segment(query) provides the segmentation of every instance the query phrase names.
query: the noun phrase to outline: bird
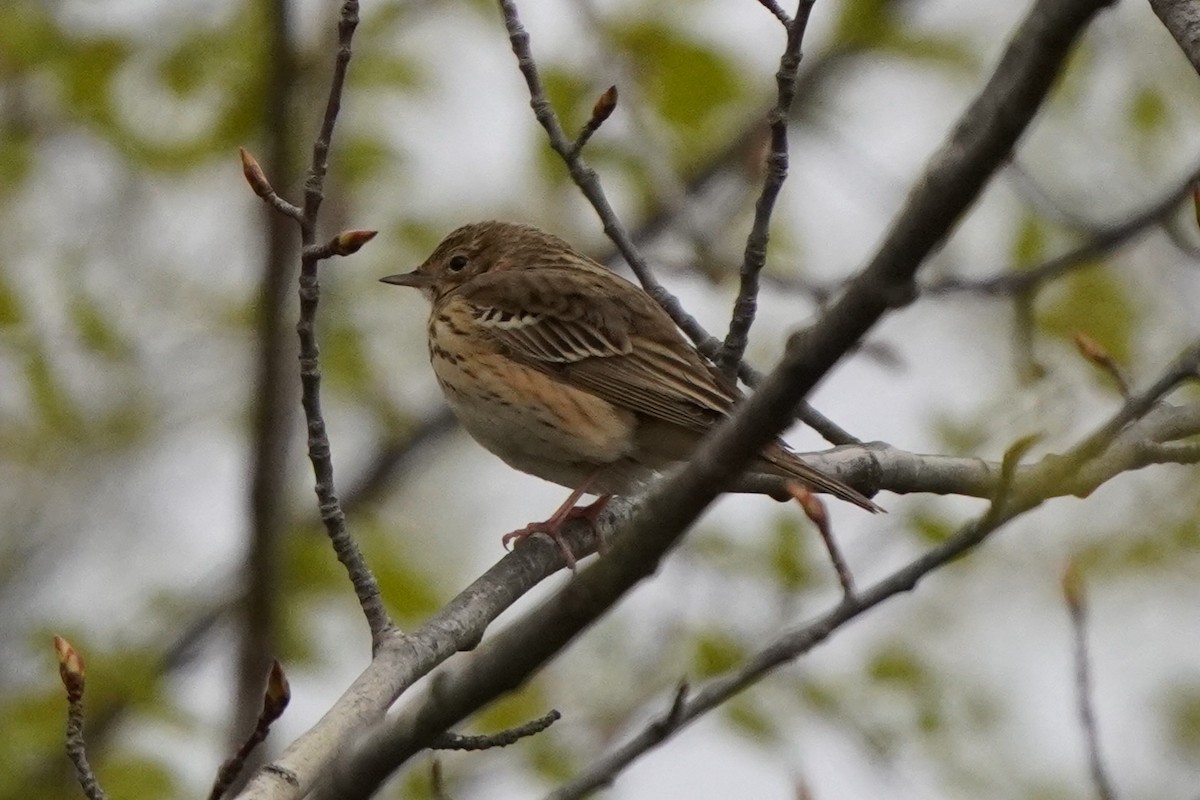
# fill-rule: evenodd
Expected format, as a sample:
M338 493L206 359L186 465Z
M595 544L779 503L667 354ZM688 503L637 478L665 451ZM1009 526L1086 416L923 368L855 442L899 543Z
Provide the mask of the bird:
M432 303L427 328L429 357L438 384L461 425L480 444L515 469L571 489L569 497L547 520L530 524L501 538L505 546L539 532L551 536L573 570L576 559L560 533L568 520L583 519L592 524L611 496L633 494L651 476L689 457L703 436L744 398L740 390L687 340L671 318L644 290L574 249L567 241L531 225L500 221L486 221L461 226L447 235L424 262L413 271L380 278L385 283L418 289ZM748 469L742 490L764 492L782 499L812 489L828 493L874 513L883 510L856 489L804 463L780 438L765 447ZM584 493L599 496L590 506L576 506Z

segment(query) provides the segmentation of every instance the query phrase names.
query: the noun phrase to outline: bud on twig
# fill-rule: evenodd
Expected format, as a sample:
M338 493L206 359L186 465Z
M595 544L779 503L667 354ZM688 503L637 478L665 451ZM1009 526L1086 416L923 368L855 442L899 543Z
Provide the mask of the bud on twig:
M331 255L348 256L356 252L377 235L378 231L355 229L339 233L329 242L326 248Z
M59 664L60 677L67 691L69 700L77 700L83 695L85 679L85 670L83 661L81 656L65 638L57 635L54 638L54 645Z
M579 133L571 149L569 158L575 158L593 135L616 108L618 97L617 87L613 84L600 95L593 107L591 117Z
M807 517L814 523L818 530L846 599L852 598L855 592L853 576L845 559L833 535L825 504L808 486L798 481L786 481L784 487L788 494L800 504Z
M268 679L267 686L264 696L262 715L267 722L273 721L279 718L287 707L290 701L290 686L278 660L273 660Z
M1098 341L1080 331L1076 331L1073 335L1074 344L1083 357L1109 374L1115 381L1123 397L1129 397L1129 384L1116 361Z
M261 198L266 198L275 193L265 174L256 159L245 148L238 148L242 164L243 172L245 178L255 194Z
M616 85L611 85L608 89L603 92L594 105L592 112L592 123L597 127L605 121L613 112L617 106L618 96L618 91Z
M793 491L792 495L801 506L808 518L823 531L828 532L828 514L824 503L818 498L816 494L803 485L794 484L800 491Z

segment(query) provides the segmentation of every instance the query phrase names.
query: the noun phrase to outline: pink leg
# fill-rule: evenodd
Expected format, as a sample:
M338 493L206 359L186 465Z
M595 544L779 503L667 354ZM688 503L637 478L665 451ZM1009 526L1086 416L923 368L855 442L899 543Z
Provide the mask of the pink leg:
M611 495L602 496L587 506L577 507L576 504L581 496L585 494L591 478L571 493L563 504L545 521L531 523L525 527L502 536L502 544L507 548L510 542L519 543L529 536L538 533L544 533L559 545L567 565L573 572L576 568L576 559L562 536L562 529L568 522L578 519L586 520L595 529L595 519L611 499Z

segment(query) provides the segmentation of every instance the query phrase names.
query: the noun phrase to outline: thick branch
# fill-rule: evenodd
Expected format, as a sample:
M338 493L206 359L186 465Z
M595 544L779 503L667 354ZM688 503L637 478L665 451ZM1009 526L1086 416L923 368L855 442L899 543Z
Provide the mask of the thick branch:
M1150 0L1150 4L1155 13L1174 38L1196 71L1200 74L1200 7L1192 0Z
M1017 445L1008 468L997 465L993 490L996 498L989 510L941 545L861 593L845 592L841 604L821 617L783 634L730 673L714 680L681 702L678 698L669 714L647 726L626 743L590 766L574 779L549 795L545 800L574 800L610 783L633 761L665 742L684 727L780 667L804 655L854 618L894 595L911 590L922 577L977 546L1009 520L1070 488L1060 483L1062 457L1049 456L1036 465L1017 467L1015 463L1023 446ZM1083 636L1082 601L1070 605L1076 626L1078 686L1094 779L1099 790L1108 787L1094 739L1096 725L1090 715L1086 653ZM1117 446L1079 466L1084 471L1100 482L1141 465L1135 445ZM1200 420L1200 408L1191 408L1192 428L1181 430L1155 412L1126 428L1119 438L1143 442L1157 440L1163 436L1187 435ZM1145 409L1162 395L1162 387L1189 356L1187 351L1157 382L1136 398L1136 406ZM1127 405L1084 441L1099 438L1125 418ZM1111 790L1101 792L1102 798L1112 798ZM1081 445L1071 452L1084 452Z
M1039 0L1017 30L992 78L966 112L907 200L875 258L812 330L789 341L784 359L734 417L720 427L682 471L655 487L606 556L569 583L560 593L481 647L471 658L445 673L435 702L419 702L368 740L364 749L344 762L344 773L353 776L353 785L339 785L333 792L344 797L369 795L394 768L454 722L522 683L641 580L649 575L701 512L790 420L795 406L838 359L889 309L908 301L918 266L942 242L1010 151L1046 95L1076 36L1107 0ZM533 90L526 38L510 1L503 3L515 49L526 53L521 66ZM971 547L989 531L971 530L962 547ZM867 595L872 606L887 595ZM901 575L914 583L923 572Z

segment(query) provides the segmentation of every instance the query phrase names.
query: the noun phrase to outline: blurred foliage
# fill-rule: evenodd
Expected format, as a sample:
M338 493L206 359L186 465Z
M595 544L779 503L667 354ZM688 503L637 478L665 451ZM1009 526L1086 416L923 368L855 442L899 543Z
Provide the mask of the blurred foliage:
M1177 748L1180 754L1193 764L1200 763L1200 686L1176 687L1171 690L1163 702L1168 711L1168 738L1172 745Z
M1078 330L1097 341L1120 364L1129 364L1132 356L1137 313L1124 280L1116 273L1099 264L1073 271L1050 287L1039 306L1037 316L1039 326L1049 334L1069 342Z
M715 126L724 121L727 128L732 121L729 117L729 109L740 96L741 85L729 60L701 43L684 36L678 28L666 21L641 20L630 24L617 24L610 29L609 38L627 59L640 81L639 85L643 95L674 135L675 168L682 171L705 154L717 140Z
M236 146L258 147L281 125L307 158L333 58L332 6L296 8L292 117L270 120L270 3L244 0L111 18L71 4L16 0L0 6L0 479L0 608L0 800L75 795L61 743L66 708L48 644L51 631L67 634L87 659L92 760L111 797L196 796L176 746L147 753L145 732L178 742L226 740L197 709L228 698L192 698L196 670L226 664L233 637L225 624L191 642L192 624L233 603L233 575L245 531L243 485L261 252L261 207L236 176ZM391 0L365 4L331 162L326 224L377 227L384 233L360 259L332 262L319 325L325 393L341 478L370 464L374 445L427 412L428 374L402 374L376 347L380 322L423 328L369 292L380 264L410 263L468 215L544 220L594 234L595 223L540 130L522 115L520 145L501 152L483 146L511 134L491 103L497 98L526 111L516 66L502 83L469 57L456 64L427 43L455 30L492 32L478 52L508 54L492 1L424 5ZM918 609L805 662L802 675L786 670L722 708L720 723L777 758L785 771L796 730L838 734L870 764L901 773L916 759L948 797L1077 798L1076 764L1049 775L1019 768L1005 689L967 674L973 658L972 587L1002 571L1007 599L1037 593L1040 570L1066 547L1099 588L1133 582L1151 594L1197 574L1200 536L1194 481L1160 482L1156 494L1095 520L1046 531L997 560L966 558L905 602ZM826 610L836 588L816 532L790 507L751 525L697 531L672 563L679 589L610 623L628 627L573 673L538 679L469 720L462 732L498 732L560 708L564 722L499 753L443 755L450 795L480 797L501 770L553 786L661 710L673 684L725 675L788 626ZM714 223L697 214L693 252L666 255L672 265L738 251L756 189L745 153L713 163L771 104L774 72L753 67L756 44L697 29L703 3L616 5L587 30L592 46L547 46L537 20L528 20L549 98L572 136L615 71L634 82L586 152L631 226L641 211L691 201L724 209ZM886 99L860 91L867 72L957 90L978 84L1002 35L960 14L932 20L910 1L849 0L816 7L802 71L811 70L811 101L798 110L796 145L837 161L838 179L803 209L780 205L771 258L802 251L808 271L813 237L875 239L877 206L890 207L912 169L903 147L875 150L890 130L851 131L864 103L896 108L895 121L928 111L900 93ZM997 393L967 406L931 401L920 432L951 454L998 453L1056 406L1083 404L1069 378L1087 375L1111 408L1111 387L1072 354L1070 337L1086 331L1123 364L1155 366L1165 337L1149 304L1175 289L1135 280L1121 251L1050 284L1036 298L1035 348L1071 359L1034 386L998 381ZM1051 185L1088 186L1089 169L1130 160L1147 166L1148 183L1163 184L1162 152L1196 125L1187 93L1159 74L1131 74L1115 103L1095 92L1096 71L1126 37L1090 38L1072 60L1046 121ZM281 659L318 675L340 657L318 633L330 616L366 644L361 618L315 516L298 424L286 484L289 525L280 554ZM395 616L406 626L418 624L462 587L462 551L425 552L442 535L418 536L440 510L364 507L350 520ZM846 549L856 574L871 576L954 533L961 517L937 497L910 501ZM1087 236L1020 195L1006 211L987 207L1003 236L983 258L1028 270ZM1200 680L1193 662L1150 711L1180 763L1195 765L1200 747ZM188 583L158 577L146 543L190 523L212 544ZM460 161L477 168L479 152L529 166L517 191L479 173L450 201L439 191ZM1119 149L1106 151L1065 124L1091 126L1096 107L1120 110ZM433 798L427 759L397 780L392 797ZM712 182L733 201L680 198L689 177L709 173L740 179ZM436 165L411 133L473 145ZM145 589L116 615L104 594L142 581ZM304 186L291 171L275 178L283 195L298 201ZM189 494L198 474L208 479L199 510ZM783 41L777 27L763 43L773 54ZM222 446L233 467L197 444ZM794 303L792 324L812 310Z

